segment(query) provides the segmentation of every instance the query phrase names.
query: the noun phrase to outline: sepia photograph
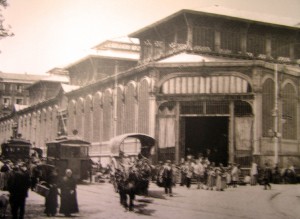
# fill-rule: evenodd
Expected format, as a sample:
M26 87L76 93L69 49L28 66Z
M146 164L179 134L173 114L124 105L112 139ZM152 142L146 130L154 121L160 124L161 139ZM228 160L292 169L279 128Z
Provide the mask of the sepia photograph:
M25 219L67 218L92 219L300 219L300 11L300 0L108 0L0 0L0 218Z

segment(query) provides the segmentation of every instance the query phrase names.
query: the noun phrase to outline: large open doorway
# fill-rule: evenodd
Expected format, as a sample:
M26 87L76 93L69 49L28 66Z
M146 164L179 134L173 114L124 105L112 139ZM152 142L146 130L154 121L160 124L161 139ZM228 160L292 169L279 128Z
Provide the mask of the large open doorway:
M227 165L229 156L228 155L228 124L229 122L228 117L222 116L216 117L185 117L185 126L184 130L185 136L185 155L190 154L197 158L200 153L208 157L211 162L215 162L217 166L220 163Z

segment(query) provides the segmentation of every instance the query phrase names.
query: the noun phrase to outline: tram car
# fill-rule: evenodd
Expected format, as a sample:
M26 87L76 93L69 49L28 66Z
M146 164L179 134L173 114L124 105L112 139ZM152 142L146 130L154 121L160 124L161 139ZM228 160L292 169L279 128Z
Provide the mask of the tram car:
M30 141L20 138L12 138L6 142L2 143L1 146L2 153L1 155L2 159L9 160L10 160L13 162L20 160L24 161L30 159L31 156L33 152L32 145L30 142Z
M81 139L76 136L62 136L51 142L46 143L47 149L47 164L55 166L58 172L58 176L63 176L66 169L71 169L73 173L74 178L80 181L88 178L90 169L90 164L89 151L90 143Z

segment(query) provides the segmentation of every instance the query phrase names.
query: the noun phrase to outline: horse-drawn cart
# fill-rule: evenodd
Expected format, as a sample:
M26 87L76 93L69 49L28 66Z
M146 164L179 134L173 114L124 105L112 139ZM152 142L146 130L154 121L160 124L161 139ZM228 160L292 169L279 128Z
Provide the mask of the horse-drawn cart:
M111 182L113 185L116 192L119 192L120 196L121 204L127 207L127 194L130 198L129 210L132 210L133 206L133 200L135 195L148 195L148 188L151 177L151 167L149 159L151 155L151 149L155 144L155 139L148 135L139 133L129 133L123 135L117 136L111 140L109 146L110 146L112 155L111 160Z

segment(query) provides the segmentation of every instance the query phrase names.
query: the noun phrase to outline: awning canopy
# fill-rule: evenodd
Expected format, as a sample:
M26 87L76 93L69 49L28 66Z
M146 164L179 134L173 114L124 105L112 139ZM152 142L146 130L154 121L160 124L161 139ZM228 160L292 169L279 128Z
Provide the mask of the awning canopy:
M152 137L148 135L139 133L129 133L121 135L115 137L110 140L109 146L111 149L111 153L116 156L118 156L120 151L120 146L126 138L135 138L139 140L141 144L141 154L146 157L149 157L151 148L155 145L155 139Z

